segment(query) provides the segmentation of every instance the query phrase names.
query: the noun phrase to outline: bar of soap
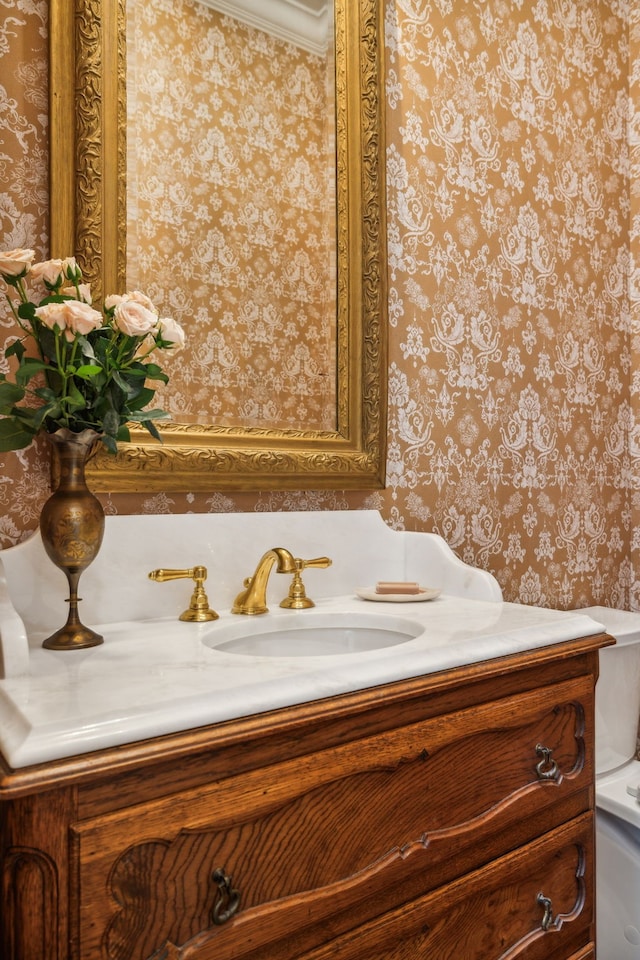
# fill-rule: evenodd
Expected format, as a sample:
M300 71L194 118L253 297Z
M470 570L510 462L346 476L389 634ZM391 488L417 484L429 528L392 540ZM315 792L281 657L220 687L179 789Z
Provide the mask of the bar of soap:
M376 584L376 594L402 594L411 595L421 593L421 586L416 582L399 582L381 581Z

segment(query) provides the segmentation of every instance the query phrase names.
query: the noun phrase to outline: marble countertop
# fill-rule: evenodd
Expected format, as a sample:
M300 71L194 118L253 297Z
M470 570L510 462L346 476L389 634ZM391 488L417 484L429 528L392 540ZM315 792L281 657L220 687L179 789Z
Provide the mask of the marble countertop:
M242 618L221 610L219 620L208 624L183 623L167 618L124 623L91 624L104 635L105 644L85 651L55 652L32 646L27 674L0 680L0 749L11 767L18 768L331 696L516 653L603 632L602 625L579 611L567 612L444 595L425 603L370 603L351 595L319 599L313 611L282 611L277 608L258 618ZM365 653L299 657L243 656L215 649L215 633L231 623L260 620L266 628L272 615L312 619L317 613L368 614L375 611L411 620L423 632L401 644Z

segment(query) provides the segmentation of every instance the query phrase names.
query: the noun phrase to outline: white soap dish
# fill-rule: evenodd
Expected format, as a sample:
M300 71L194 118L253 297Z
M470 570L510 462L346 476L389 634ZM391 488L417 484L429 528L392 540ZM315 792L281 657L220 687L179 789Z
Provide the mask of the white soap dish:
M375 587L364 587L355 589L356 595L363 600L381 602L417 602L433 600L441 594L441 589L421 587L419 593L409 594L403 593L391 594L389 593L385 594L377 593Z

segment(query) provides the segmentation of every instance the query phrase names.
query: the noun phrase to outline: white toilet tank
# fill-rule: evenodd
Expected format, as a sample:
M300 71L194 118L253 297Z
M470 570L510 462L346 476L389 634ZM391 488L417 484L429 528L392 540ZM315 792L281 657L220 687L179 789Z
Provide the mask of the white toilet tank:
M608 633L616 639L616 645L599 650L600 672L595 695L596 773L596 923L598 960L640 960L640 805L628 788L636 790L640 784L640 762L633 760L636 750L640 709L640 614L600 607L593 607L583 611L602 624Z
M607 632L617 640L616 645L601 649L599 653L600 672L595 695L596 713L595 727L596 735L596 774L601 775L622 766L634 757L636 753L640 710L640 613L621 611L595 605L582 611L604 625Z

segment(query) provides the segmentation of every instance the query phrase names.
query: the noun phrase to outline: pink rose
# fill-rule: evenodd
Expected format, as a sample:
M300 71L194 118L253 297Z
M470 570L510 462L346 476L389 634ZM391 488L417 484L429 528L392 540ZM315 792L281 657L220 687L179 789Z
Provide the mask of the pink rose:
M83 335L88 334L91 330L100 328L103 324L103 318L101 313L93 308L87 303L75 300L70 300L64 302L67 330ZM67 335L68 340L72 338Z
M149 297L140 291L135 290L125 295L124 299L130 300L140 304L157 315L158 311Z
M124 300L124 296L112 294L105 298L104 303L105 310L109 310L116 306Z
M92 304L92 298L90 285L86 283L78 284L78 291L80 295L80 299L87 304ZM59 292L63 295L69 296L75 299L77 295L76 287L65 287Z
M35 313L36 317L48 328L53 330L56 327L63 331L66 327L66 322L64 312L64 303L50 303L43 306L36 308Z
M63 276L63 263L62 259L52 259L50 260L33 264L30 273L31 278L45 281L49 286L56 287L62 282Z
M57 327L64 335L68 341L72 341L77 334L86 335L92 330L101 327L103 322L102 315L88 304L75 300L69 300L59 303L52 303L36 308L35 313L39 320L47 327L52 330Z
M35 254L34 250L28 249L17 248L10 251L0 253L0 274L5 279L11 279L25 275L30 271Z
M173 318L163 318L158 321L159 331L163 341L171 342L172 346L171 349L179 350L185 345L185 334L183 329Z
M105 298L104 304L106 311L124 302L132 301L140 304L153 313L157 315L158 311L149 297L139 291L134 291L121 295L110 295Z
M155 331L157 327L158 319L157 315L142 304L134 300L125 297L115 306L114 315L114 326L127 336L145 336Z

